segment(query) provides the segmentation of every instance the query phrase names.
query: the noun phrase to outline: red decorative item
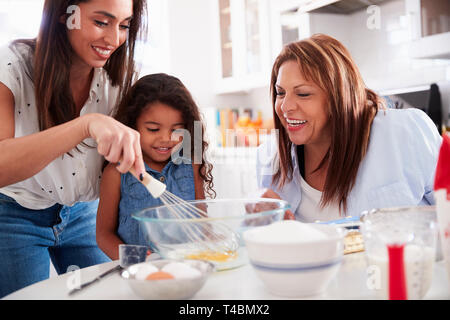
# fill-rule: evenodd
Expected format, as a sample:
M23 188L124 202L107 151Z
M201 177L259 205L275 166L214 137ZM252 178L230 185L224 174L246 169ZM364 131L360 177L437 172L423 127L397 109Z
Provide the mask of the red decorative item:
M450 200L450 136L443 134L443 142L440 151L436 171L434 186L434 190L447 189L447 199Z
M387 246L389 258L389 300L407 300L406 281L404 263L404 244L399 245L397 244L391 244Z

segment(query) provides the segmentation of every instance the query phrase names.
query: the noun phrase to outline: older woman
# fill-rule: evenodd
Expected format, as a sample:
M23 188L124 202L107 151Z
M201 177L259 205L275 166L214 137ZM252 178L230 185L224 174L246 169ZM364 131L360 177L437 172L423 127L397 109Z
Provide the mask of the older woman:
M378 207L421 205L433 204L433 180L439 149L442 139L430 118L420 109L394 110L385 108L382 99L374 92L366 87L355 64L346 48L338 41L328 36L319 34L304 40L286 45L276 60L272 69L271 89L275 126L278 131L278 140L261 146L258 152L258 178L259 186L266 189L264 196L283 199L289 202L296 219L307 222L334 220L347 215L358 216L362 211Z

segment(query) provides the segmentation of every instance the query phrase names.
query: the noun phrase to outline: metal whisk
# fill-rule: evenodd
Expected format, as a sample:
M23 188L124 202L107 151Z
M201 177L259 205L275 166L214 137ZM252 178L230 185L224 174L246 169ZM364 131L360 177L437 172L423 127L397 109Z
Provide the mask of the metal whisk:
M141 182L147 189L154 198L159 198L176 219L186 220L179 224L187 237L188 241L194 245L197 252L203 252L205 256L219 254L226 256L234 256L239 246L239 236L233 230L223 223L216 221L212 218L208 220L208 215L206 211L199 208L195 205L184 200L166 190L166 185L154 178L149 174L145 172L144 178ZM200 219L207 218L199 224L195 219ZM131 170L130 172L136 176Z

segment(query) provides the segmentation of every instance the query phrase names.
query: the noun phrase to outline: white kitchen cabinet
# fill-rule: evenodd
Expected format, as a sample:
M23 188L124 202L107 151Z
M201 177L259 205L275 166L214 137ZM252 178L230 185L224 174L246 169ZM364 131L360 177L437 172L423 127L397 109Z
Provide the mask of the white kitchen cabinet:
M433 58L450 59L450 0L405 0L406 11L412 26L412 40L410 48L410 56L413 58L425 58L429 59Z
M340 0L272 0L277 3L278 8L282 11L286 11L300 8L304 12L310 11L336 2Z
M346 13L363 8L364 3L367 7L372 3L380 3L386 0L353 0L351 6L344 1L329 0L214 0L215 34L217 34L215 45L215 52L217 57L214 70L215 78L215 94L246 92L252 89L267 86L273 62L284 44L308 37L314 32L333 33L333 29L342 29L341 25L345 24L345 15L334 15L339 17L326 18L327 26L332 25L329 30L312 30L312 26L325 25L321 19L313 17L316 10L328 10L332 13Z
M304 1L300 1L299 8L301 13L302 12L309 12L335 3L339 1L340 0L302 0Z
M298 7L293 8L288 10L283 10L279 7L277 12L278 16L278 24L279 28L278 31L281 37L278 40L279 44L284 45L291 42L296 41L309 37L311 34L311 28L310 15L309 13L301 12Z
M216 32L219 36L216 42L216 50L217 56L215 70L215 92L219 94L235 92L243 92L266 85L270 76L271 59L270 38L270 23L268 23L269 11L269 0L215 0L215 4L213 7L215 20Z
M372 5L378 5L385 2L390 0L277 0L280 8L284 11L289 10L293 8L298 8L299 12L305 13L310 12L330 13L343 14L348 14L368 7Z

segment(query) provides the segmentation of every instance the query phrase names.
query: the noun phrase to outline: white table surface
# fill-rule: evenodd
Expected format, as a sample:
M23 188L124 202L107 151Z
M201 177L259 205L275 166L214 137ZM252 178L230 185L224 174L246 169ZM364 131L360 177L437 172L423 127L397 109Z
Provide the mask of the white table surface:
M72 296L67 295L75 273L67 273L29 286L4 297L5 300L33 300L37 299L42 300L89 300L93 299L98 300L110 299L125 300L140 299L131 289L119 273L112 274ZM267 291L267 290L250 265L248 264L235 269L217 272L211 275L203 287L192 299L197 300L276 300L280 299L287 300L287 298L276 296ZM351 299L355 300L376 299L375 291L368 289L366 271L367 267L364 252L345 255L338 274L328 287L326 292L318 296L309 297L306 299ZM424 299L450 299L450 291L444 261L438 261L434 266L432 284ZM118 261L103 264L81 269L79 274L81 283L91 280L103 272L117 265Z

